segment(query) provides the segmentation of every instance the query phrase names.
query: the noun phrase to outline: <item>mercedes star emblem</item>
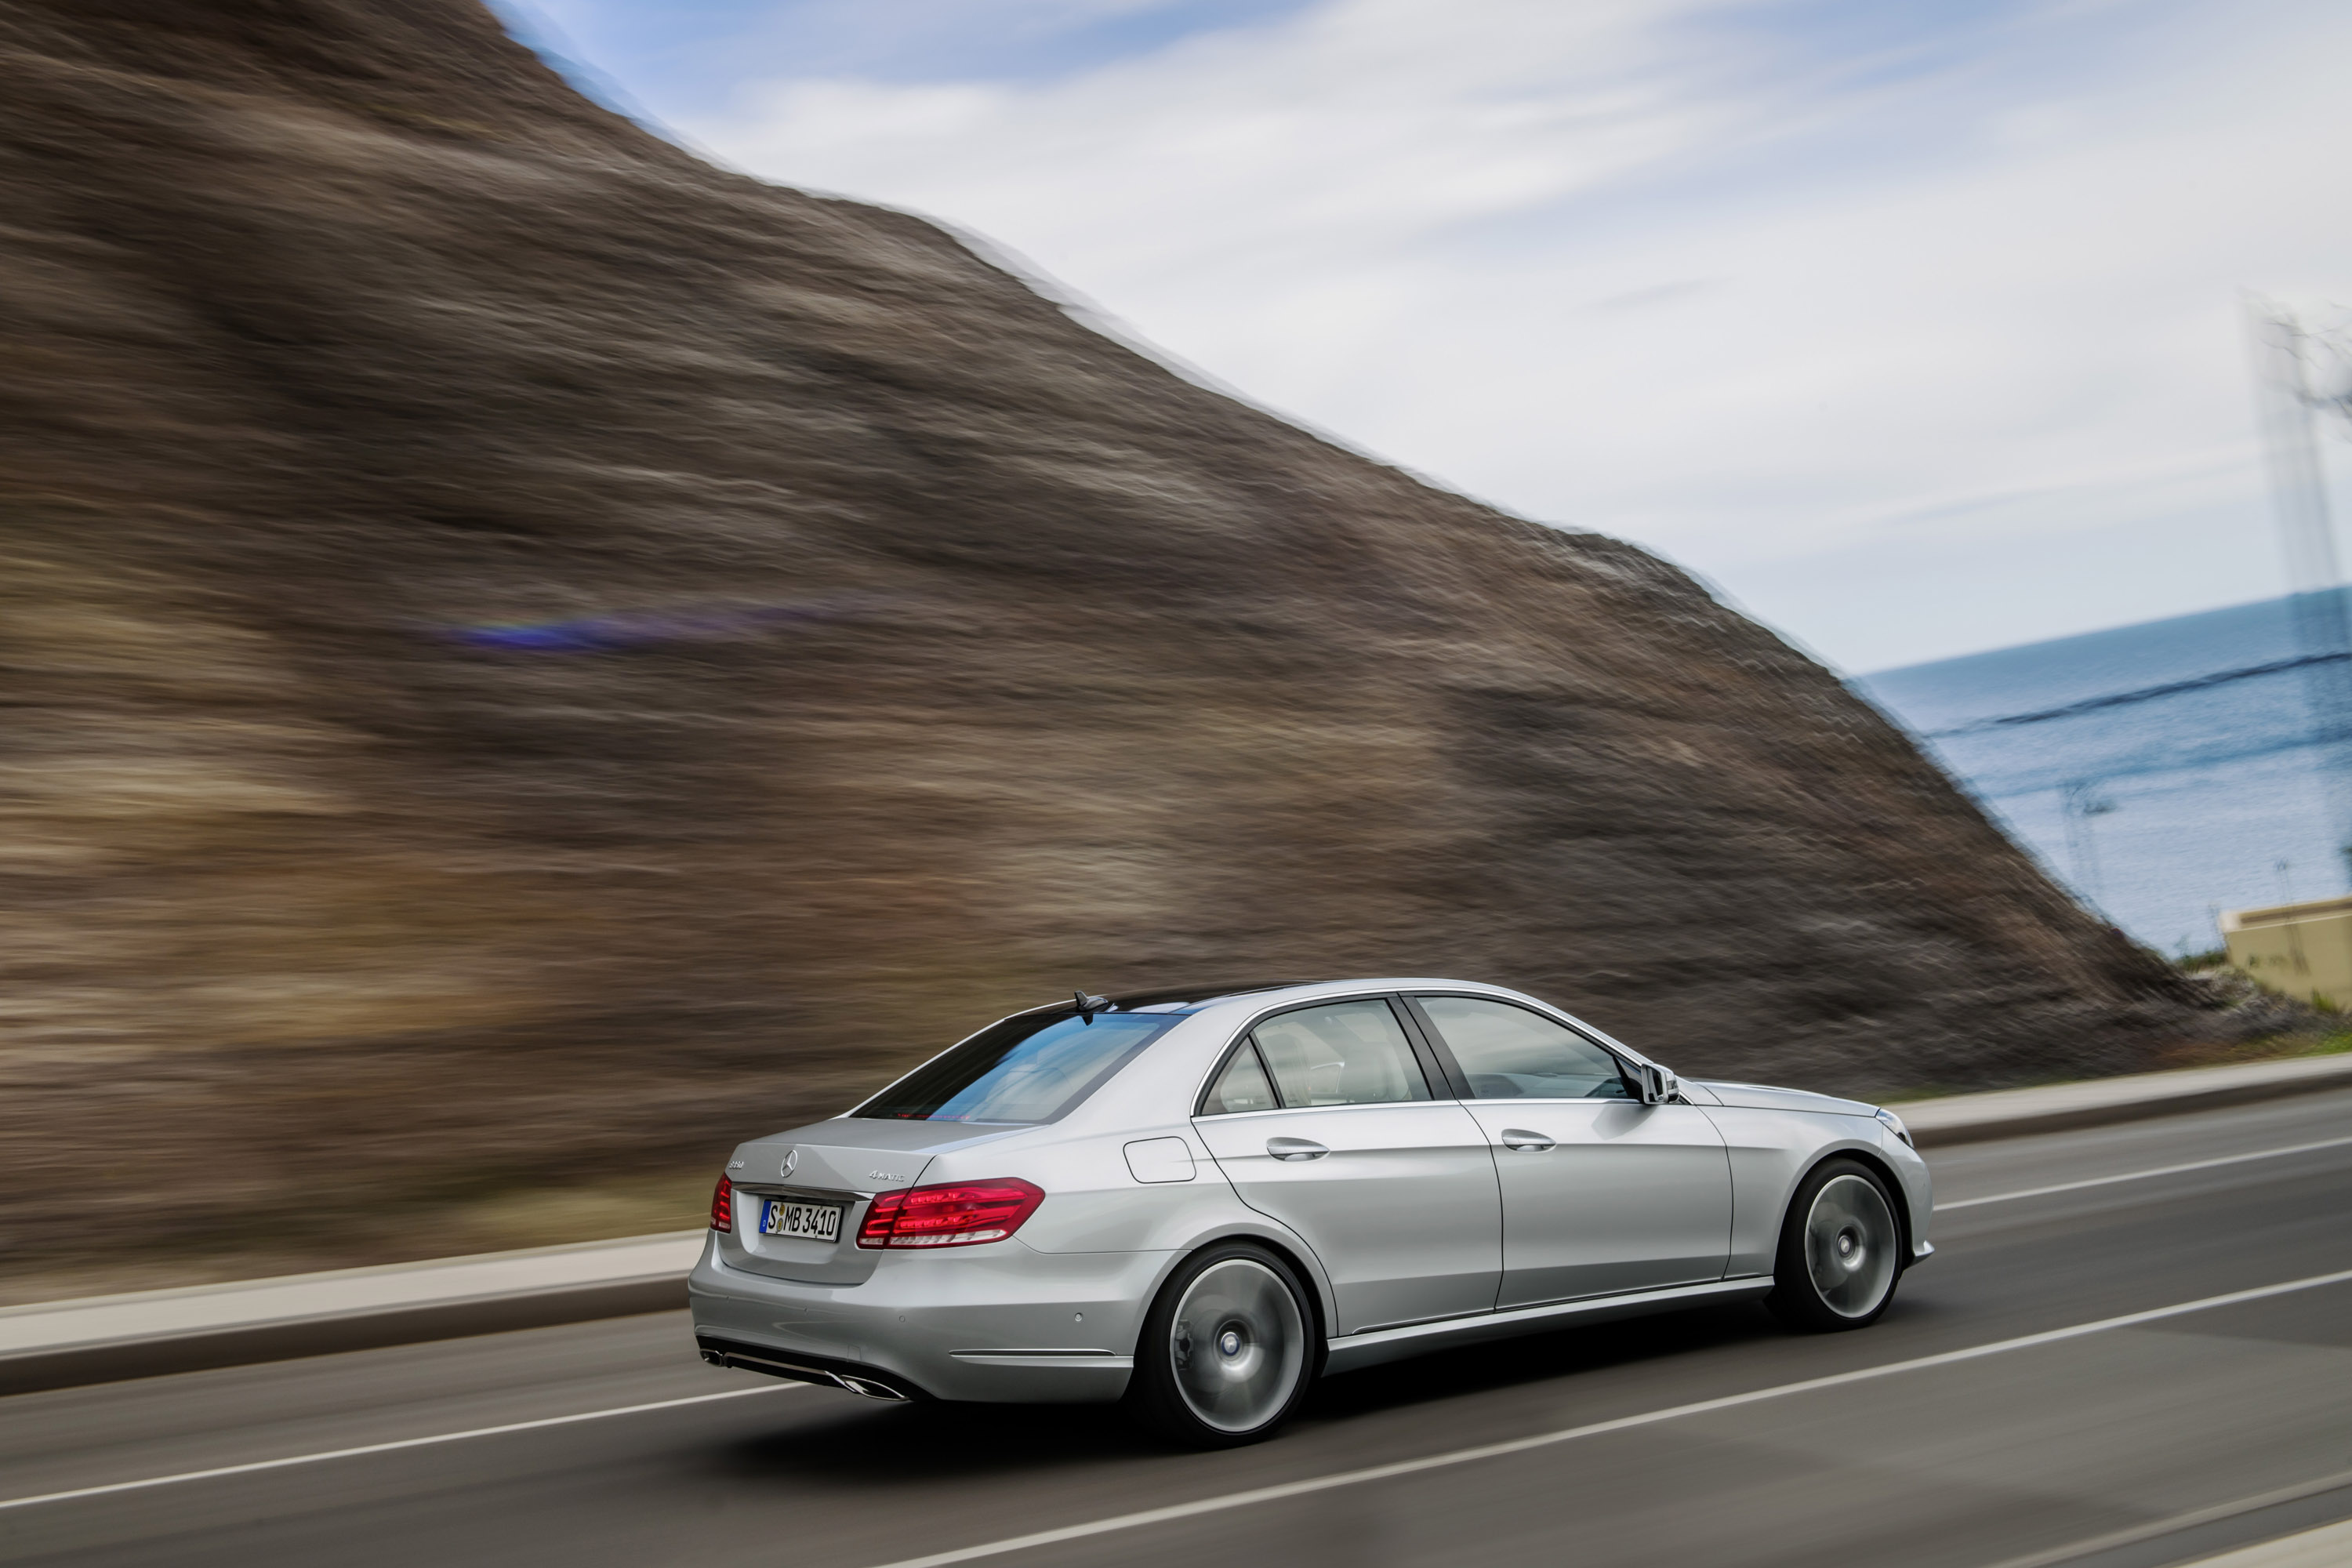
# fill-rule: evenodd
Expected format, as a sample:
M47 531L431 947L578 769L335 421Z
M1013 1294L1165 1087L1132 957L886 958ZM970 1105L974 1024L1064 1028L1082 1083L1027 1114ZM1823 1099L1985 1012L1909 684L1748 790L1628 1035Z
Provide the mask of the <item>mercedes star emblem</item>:
M792 1176L799 1162L799 1151L795 1148L786 1151L781 1165L780 1175L785 1179Z

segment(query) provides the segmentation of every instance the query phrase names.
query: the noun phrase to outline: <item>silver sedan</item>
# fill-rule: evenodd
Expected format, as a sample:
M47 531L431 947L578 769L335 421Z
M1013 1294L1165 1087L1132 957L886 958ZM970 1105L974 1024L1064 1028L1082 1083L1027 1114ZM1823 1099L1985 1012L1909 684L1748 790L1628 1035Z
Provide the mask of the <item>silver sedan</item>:
M1116 998L1081 995L992 1023L844 1115L739 1146L714 1194L709 1241L689 1280L693 1318L704 1360L897 1401L1122 1402L1161 1434L1202 1447L1250 1443L1278 1428L1316 1377L1454 1345L1718 1301L1757 1298L1801 1331L1860 1329L1884 1312L1906 1268L1929 1255L1930 1178L1895 1114L1848 1100L1738 1083L1687 1080L1541 1000L1490 985L1432 979L1387 979Z

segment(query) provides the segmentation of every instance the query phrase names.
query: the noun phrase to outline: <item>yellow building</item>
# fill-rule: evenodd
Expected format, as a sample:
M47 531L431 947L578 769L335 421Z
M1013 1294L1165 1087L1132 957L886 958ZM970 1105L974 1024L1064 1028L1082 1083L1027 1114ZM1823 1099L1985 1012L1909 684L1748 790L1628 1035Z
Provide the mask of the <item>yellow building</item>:
M2271 989L2324 1005L2352 1006L2352 897L2338 898L2223 912L2219 919L2230 963Z

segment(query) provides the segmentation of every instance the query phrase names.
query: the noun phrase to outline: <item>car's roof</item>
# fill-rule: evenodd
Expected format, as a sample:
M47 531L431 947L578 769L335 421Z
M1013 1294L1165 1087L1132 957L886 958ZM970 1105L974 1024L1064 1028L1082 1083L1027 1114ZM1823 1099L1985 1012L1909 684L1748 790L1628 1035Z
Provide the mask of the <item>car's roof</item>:
M1095 999L1099 1011L1116 1013L1150 1012L1166 1014L1190 1014L1240 998L1274 1003L1291 992L1305 996L1333 992L1354 992L1400 989L1461 988L1507 993L1505 988L1480 983L1425 976L1369 977L1348 980L1290 980L1167 987ZM1075 996L1070 1000L1049 1003L1025 1011L1034 1013L1077 1009L1080 1001Z
M1310 987L1327 983L1287 980L1238 984L1223 984L1173 987L1089 998L1083 993L1022 1010L1012 1016L1058 1012L1076 1012L1086 1000L1094 1003L1093 1011L1102 1013L1152 1012L1165 1014L1191 1013L1231 998Z
M1238 996L1261 994L1325 984L1318 981L1286 980L1243 984L1167 988L1148 992L1126 994L1110 999L1114 1010L1133 1012L1150 1008L1160 1011L1191 1011Z

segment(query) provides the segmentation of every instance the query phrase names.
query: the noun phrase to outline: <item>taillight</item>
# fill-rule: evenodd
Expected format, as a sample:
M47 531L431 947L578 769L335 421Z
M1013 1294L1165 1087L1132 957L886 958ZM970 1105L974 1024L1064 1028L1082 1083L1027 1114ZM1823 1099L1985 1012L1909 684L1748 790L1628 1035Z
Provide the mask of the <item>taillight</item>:
M724 1232L731 1232L731 1180L723 1174L719 1179L712 1196L709 1218L709 1229Z
M1036 1208L1045 1195L1042 1189L1023 1179L1000 1179L917 1187L877 1195L858 1230L857 1246L866 1248L958 1246L992 1242L1011 1237Z

